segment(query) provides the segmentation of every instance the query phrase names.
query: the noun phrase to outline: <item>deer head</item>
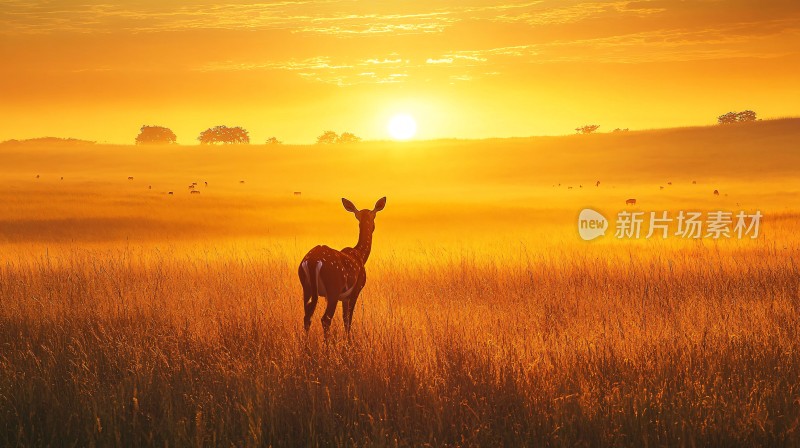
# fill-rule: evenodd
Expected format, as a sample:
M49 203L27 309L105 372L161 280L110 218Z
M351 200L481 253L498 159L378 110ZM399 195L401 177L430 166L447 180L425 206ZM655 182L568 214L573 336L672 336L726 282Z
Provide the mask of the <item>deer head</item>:
M346 210L354 214L354 215L359 222L359 227L362 232L365 231L372 233L375 228L374 220L378 212L384 209L386 202L386 196L377 201L372 211L368 209L358 210L354 204L346 198L342 198L342 202Z

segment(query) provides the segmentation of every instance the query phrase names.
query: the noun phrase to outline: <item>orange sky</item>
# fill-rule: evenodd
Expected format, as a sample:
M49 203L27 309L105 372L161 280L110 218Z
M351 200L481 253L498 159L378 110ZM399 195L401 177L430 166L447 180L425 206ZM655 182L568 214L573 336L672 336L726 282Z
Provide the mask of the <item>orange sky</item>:
M194 144L200 131L221 124L247 128L255 144L273 135L288 143L311 143L323 130L350 131L367 139L386 139L386 121L397 112L409 113L419 121L418 138L518 136L572 133L575 126L594 123L604 132L619 127L635 129L714 123L717 115L732 110L755 109L763 118L800 115L800 2L793 0L656 0L595 2L559 0L489 2L480 0L372 1L337 0L272 2L147 0L134 2L107 0L56 1L0 0L0 140L44 136L74 137L113 143L132 143L142 123L172 127L182 144Z

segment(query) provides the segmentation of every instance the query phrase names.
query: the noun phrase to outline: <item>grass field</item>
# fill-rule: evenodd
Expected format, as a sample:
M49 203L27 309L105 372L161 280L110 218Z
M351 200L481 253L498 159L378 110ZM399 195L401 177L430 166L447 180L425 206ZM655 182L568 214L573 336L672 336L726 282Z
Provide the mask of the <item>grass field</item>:
M213 445L238 446L795 446L800 445L800 199L800 120L788 119L729 126L528 139L361 144L348 147L131 147L96 145L0 145L0 446ZM355 244L358 224L340 205L342 196L365 208L387 195L387 208L378 215L366 286L356 308L351 340L347 342L338 310L329 343L323 342L319 307L308 337L302 329L302 295L296 267L306 251L318 243L341 247ZM589 206L611 216L624 209L627 198L637 198L636 210L760 210L765 217L757 240L615 239L612 233L591 243L578 239L576 221L579 210ZM193 181L201 194L188 193Z

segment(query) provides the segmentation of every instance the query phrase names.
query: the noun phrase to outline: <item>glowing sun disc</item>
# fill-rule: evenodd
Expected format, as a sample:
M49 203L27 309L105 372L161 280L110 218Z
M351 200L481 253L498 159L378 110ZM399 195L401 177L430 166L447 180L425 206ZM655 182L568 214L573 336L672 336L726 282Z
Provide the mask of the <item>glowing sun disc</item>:
M415 136L417 129L416 121L410 115L400 114L392 117L388 124L387 128L390 135L397 140L407 140L412 138Z

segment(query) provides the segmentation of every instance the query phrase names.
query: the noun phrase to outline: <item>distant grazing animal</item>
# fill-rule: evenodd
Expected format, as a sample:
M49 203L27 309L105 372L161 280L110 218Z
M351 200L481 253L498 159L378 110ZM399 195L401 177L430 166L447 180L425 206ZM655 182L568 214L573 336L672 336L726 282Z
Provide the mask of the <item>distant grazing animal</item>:
M660 190L663 190L664 188L664 186L660 186Z
M596 183L596 187L599 187L600 183L599 179Z
M637 200L633 198L626 200L626 205L636 205Z
M150 186L149 184L148 189L151 190L152 188L151 184Z
M38 180L40 177L40 175L37 174L36 177Z
M191 185L193 186L197 186L197 182L193 182Z
M719 196L719 194L720 194L718 190L714 190L713 194L717 196Z
M302 260L298 269L298 275L303 289L304 319L304 328L308 332L319 295L327 298L327 306L321 321L326 338L339 300L342 302L344 327L349 335L353 314L358 297L366 282L365 264L371 252L372 236L375 229L375 218L377 213L385 208L386 196L377 201L373 209L358 210L350 200L342 198L342 202L346 210L354 214L359 223L359 238L355 247L348 247L338 251L324 245L319 245L310 250Z
M208 186L208 182L206 180L204 183L206 187Z
M579 185L579 188L583 188L582 185Z
M696 184L697 182L698 181L694 180L693 179L692 184Z
M61 180L63 181L64 179L63 175L60 179Z
M188 189L194 189L195 187L194 185L190 185L189 184Z
M671 181L666 184L671 185L672 185L672 182Z
M168 194L168 195L172 195L175 193L173 191L169 191Z
M194 190L193 190L189 193L194 194L200 194L200 191Z
M568 189L573 189L573 187L572 186L568 186Z
M129 180L134 180L134 177L133 176L129 176L128 179Z
M300 191L295 191L293 194L296 196L298 196L302 194Z
M240 180L239 182L240 184L244 184L246 182L244 180Z

